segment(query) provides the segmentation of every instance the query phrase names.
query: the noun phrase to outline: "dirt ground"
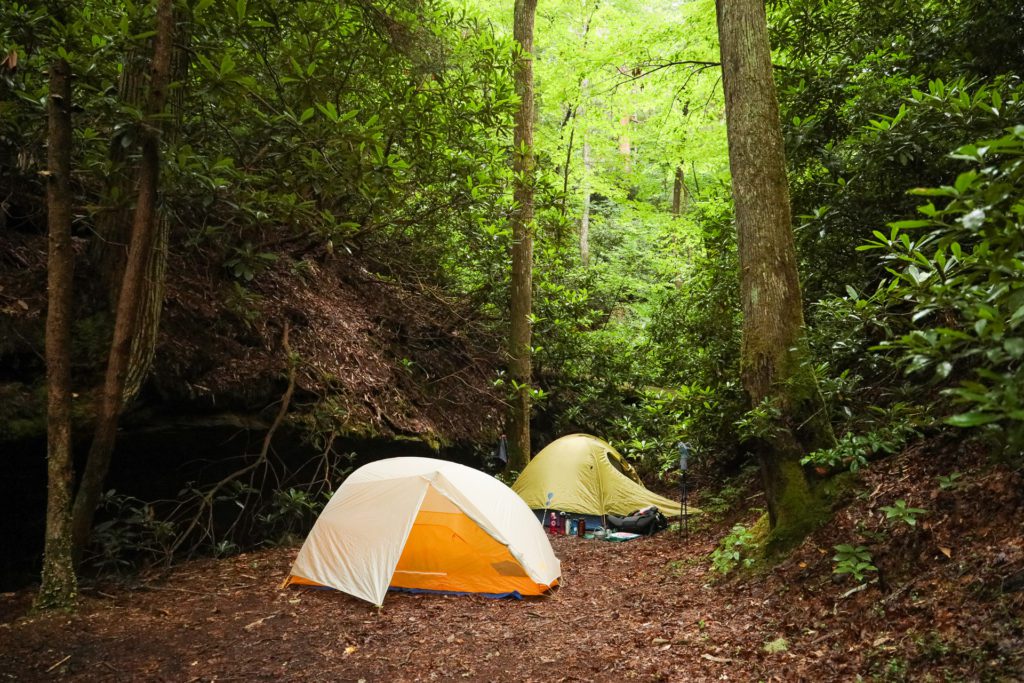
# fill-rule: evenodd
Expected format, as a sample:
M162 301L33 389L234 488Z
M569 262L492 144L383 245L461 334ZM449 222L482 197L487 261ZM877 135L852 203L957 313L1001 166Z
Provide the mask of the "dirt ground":
M934 476L950 466L922 453L909 453L862 476L849 505L782 564L769 571L721 580L710 568L707 556L734 519L723 519L684 538L671 533L621 544L556 536L552 543L563 564L563 585L549 597L518 601L459 596L389 594L381 610L339 592L298 588L278 589L298 548L284 548L187 563L162 574L145 574L129 584L88 587L77 614L30 615L30 591L0 595L0 680L153 681L655 681L932 680L1024 680L1024 537L1021 533L1023 487L1018 474L996 467L959 481L956 490L937 493ZM846 542L867 542L880 571L866 585L832 573L833 545ZM876 509L898 496L929 510L923 525L894 531ZM750 510L740 521L753 522L757 510ZM889 535L884 543L870 544L882 532Z

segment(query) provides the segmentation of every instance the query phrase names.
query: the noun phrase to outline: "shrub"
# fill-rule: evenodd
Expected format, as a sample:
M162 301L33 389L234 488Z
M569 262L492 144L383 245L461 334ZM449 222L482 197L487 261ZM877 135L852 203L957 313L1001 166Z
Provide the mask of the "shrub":
M959 379L958 384L945 390L963 410L945 419L952 426L967 428L991 425L1018 454L1024 446L1024 374L1021 367L1024 356L1024 125L1019 125L1000 138L958 148L953 157L969 162L972 168L958 175L952 185L913 191L918 195L934 199L918 209L924 218L893 223L888 233L875 230L875 240L860 249L880 249L893 277L888 297L911 304L917 329L883 345L899 352L908 374L929 374L936 381ZM993 106L1000 106L998 95L993 94ZM933 201L946 201L939 207Z

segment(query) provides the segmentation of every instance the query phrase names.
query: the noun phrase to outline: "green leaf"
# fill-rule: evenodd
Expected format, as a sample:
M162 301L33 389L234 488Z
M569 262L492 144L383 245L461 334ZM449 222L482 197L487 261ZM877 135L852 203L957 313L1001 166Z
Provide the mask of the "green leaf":
M915 219L913 220L906 220L893 222L889 225L899 229L909 229L914 228L929 227L933 225L932 220L920 219Z
M944 422L952 426L964 428L974 427L992 423L998 421L1001 417L1000 415L981 412L969 412L962 413L946 418Z
M1016 359L1018 359L1024 356L1024 338L1018 337L1015 337L1004 340L1003 347L1009 355Z

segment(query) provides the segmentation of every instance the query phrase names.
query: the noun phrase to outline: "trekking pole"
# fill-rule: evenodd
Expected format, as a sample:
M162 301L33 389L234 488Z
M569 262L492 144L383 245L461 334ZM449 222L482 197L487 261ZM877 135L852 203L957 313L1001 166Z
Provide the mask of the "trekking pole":
M686 537L688 538L688 512L687 508L688 498L687 481L688 461L690 450L690 445L684 442L680 442L676 445L679 451L679 465L681 476L681 498L682 518L679 529L681 536L685 526L686 532Z

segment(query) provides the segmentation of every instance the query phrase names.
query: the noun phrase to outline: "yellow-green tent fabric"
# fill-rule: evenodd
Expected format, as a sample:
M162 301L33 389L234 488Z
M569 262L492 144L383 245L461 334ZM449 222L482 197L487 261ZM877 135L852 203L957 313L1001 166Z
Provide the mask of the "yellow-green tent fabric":
M548 509L588 515L626 515L636 510L654 505L666 516L680 515L680 504L643 488L635 471L614 448L599 438L585 434L574 434L559 438L540 451L522 472L512 487L532 510Z

